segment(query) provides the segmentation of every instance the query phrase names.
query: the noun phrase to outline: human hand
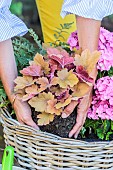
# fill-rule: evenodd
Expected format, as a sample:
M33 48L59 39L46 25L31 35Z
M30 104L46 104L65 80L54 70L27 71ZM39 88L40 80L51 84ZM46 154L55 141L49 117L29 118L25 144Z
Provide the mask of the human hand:
M87 115L88 110L91 104L92 98L92 89L90 89L87 95L81 99L81 100L78 106L77 107L77 114L76 123L70 132L69 135L70 139L73 135L75 139L76 138L77 138L79 133L83 126L85 122Z
M76 123L70 132L69 135L70 139L73 135L75 139L76 137L77 139L77 137L85 122L88 110L91 104L92 98L92 87L90 87L88 93L81 99L79 104L78 107L77 104L78 104L78 101L72 101L65 109L63 114L62 112L62 118L66 118L72 113L75 108L77 106L77 118L76 119Z
M86 95L81 99L79 104L78 106L78 101L71 101L71 103L65 108L63 113L62 114L62 118L67 118L74 110L77 105L77 112L76 123L70 132L69 135L70 139L73 135L75 139L76 137L77 139L77 137L85 122L87 115L87 113L92 101L92 94L93 86L90 86L88 91ZM95 81L97 76L97 72L96 65L95 67L91 73L90 75L93 79L95 83Z
M21 124L25 124L30 126L36 129L39 129L35 122L33 121L31 115L31 111L30 107L27 102L23 102L16 98L14 103L13 106L14 109L18 120Z

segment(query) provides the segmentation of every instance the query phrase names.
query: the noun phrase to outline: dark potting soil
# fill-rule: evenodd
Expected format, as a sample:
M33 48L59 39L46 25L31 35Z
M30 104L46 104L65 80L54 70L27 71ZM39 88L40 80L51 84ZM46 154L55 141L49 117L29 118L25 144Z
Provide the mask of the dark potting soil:
M64 119L60 116L55 116L55 117L54 121L47 125L41 126L39 126L40 130L44 131L45 133L45 131L56 135L60 136L64 138L68 138L69 133L75 124L76 122L76 108L72 114L71 112L71 115L67 118ZM37 118L37 112L33 111L32 113L33 113L32 117L35 123L37 124L38 119Z
M47 125L41 126L39 126L40 130L46 132L54 134L64 138L68 138L69 134L69 133L73 127L76 123L76 121L77 109L75 109L70 115L68 118L63 118L60 116L56 116L54 120L54 121ZM84 140L79 133L78 138L78 139L87 141L91 142L89 141L100 141L94 133L89 134L89 131L86 130L85 136L87 137ZM32 116L33 119L36 124L37 124L38 118L37 120L37 115L38 113L33 110L32 113L33 113Z

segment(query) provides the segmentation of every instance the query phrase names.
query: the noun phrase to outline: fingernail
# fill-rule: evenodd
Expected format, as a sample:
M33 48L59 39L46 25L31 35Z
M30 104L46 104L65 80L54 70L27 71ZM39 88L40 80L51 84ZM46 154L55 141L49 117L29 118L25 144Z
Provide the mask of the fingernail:
M69 133L69 138L73 137L71 136L73 135Z
M69 116L65 113L62 113L62 118L67 118Z
M40 130L38 126L35 128L38 130Z
M37 130L39 130L39 127L36 127Z
M37 126L34 126L32 127L36 129L39 130L39 127Z
M74 138L77 139L77 135L75 135Z

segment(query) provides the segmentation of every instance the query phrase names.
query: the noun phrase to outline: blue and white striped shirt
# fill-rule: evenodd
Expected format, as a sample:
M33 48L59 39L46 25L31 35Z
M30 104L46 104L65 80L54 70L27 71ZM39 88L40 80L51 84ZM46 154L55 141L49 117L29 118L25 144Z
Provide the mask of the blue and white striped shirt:
M13 0L0 0L0 8L2 8L6 6L10 6L11 5L11 1Z
M11 1L13 0L0 0L0 42L3 41L4 41L11 38L15 36L21 36L25 34L25 32L26 34L28 30L25 24L17 17L10 12L9 8L11 4Z
M113 14L113 0L64 0L64 4L63 4L61 12L61 16L64 17L69 14L73 14L87 18L91 18L97 20L101 20L105 17L109 15Z

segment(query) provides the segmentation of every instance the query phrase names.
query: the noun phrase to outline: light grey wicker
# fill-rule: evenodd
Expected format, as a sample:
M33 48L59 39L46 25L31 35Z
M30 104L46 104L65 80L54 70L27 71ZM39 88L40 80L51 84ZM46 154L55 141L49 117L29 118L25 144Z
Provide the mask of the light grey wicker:
M11 118L10 114L5 110L1 110L2 114L1 115L3 124L4 134L5 141L6 145L10 145L14 147L19 164L27 169L36 170L90 170L100 170L102 169L113 170L113 142L87 142L71 139L66 139L50 134L39 131L25 125L20 125L19 122L18 122Z

